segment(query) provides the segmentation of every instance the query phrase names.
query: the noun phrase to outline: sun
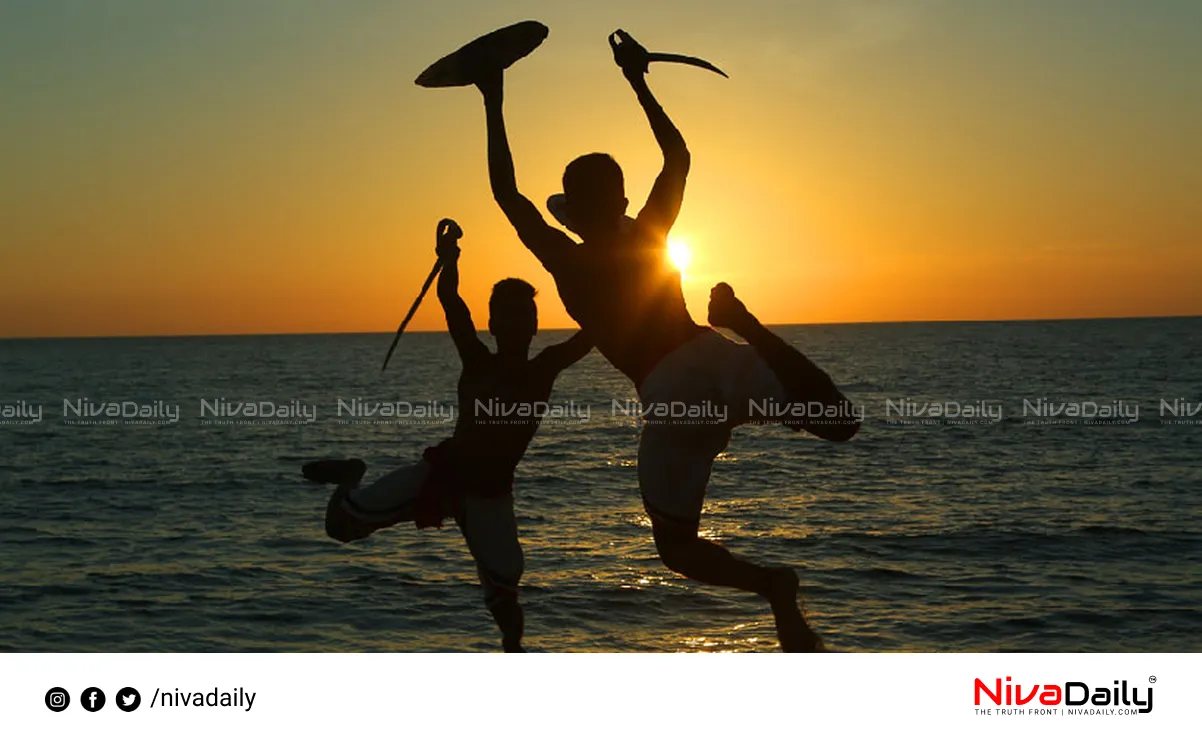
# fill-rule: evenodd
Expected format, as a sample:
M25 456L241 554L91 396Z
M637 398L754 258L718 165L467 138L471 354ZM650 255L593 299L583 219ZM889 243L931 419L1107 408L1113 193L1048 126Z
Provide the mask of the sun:
M672 239L668 241L668 258L675 268L682 273L684 272L691 262L692 256L691 251L687 244L683 241L678 239Z

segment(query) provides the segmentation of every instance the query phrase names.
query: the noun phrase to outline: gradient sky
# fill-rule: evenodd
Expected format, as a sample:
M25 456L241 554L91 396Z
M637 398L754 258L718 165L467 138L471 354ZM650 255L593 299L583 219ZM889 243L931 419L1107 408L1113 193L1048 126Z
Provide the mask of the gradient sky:
M694 165L675 236L695 254L684 284L691 310L703 321L709 285L729 280L763 320L774 323L1202 314L1202 4L1192 0L992 0L808 0L665 3L310 1L0 0L0 337L367 331L394 330L433 261L433 231L438 218L451 215L463 225L462 291L483 327L490 283L513 274L539 286L544 327L571 327L549 276L521 247L487 191L482 105L473 89L420 90L411 81L428 63L482 32L530 17L551 26L549 40L507 76L507 110L520 187L538 204L557 190L563 165L584 151L609 151L625 166L630 200L639 206L661 161L641 111L609 55L605 34L623 26L651 49L702 55L728 70L730 80L685 67L654 66L648 80L689 141ZM414 329L442 329L442 315L432 297L414 320Z

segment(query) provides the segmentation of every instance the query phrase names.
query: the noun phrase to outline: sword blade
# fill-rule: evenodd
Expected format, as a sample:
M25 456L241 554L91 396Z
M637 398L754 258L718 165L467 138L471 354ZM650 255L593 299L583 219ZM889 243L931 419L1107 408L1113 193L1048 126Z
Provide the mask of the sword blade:
M667 53L648 53L648 61L653 62L668 62L684 64L694 66L714 72L726 78L730 78L727 74L719 68L708 61L695 57L686 55Z
M405 329L418 309L434 280L442 268L442 260L437 259L420 292L402 321L393 339L382 366L381 372L385 371L391 357Z

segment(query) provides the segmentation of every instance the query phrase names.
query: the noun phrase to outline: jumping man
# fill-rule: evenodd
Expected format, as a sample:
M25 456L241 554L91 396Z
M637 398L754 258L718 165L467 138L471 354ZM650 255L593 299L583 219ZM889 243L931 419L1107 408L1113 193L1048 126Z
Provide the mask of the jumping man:
M463 368L458 383L459 414L452 437L427 450L418 463L395 470L366 487L358 487L367 467L360 459L312 462L304 467L304 476L312 481L338 485L327 506L325 526L328 536L344 543L367 537L376 530L412 520L417 527L440 526L443 518L454 518L476 563L487 606L502 633L505 652L521 652L525 618L518 597L518 586L525 564L518 537L513 495L514 473L541 421L540 403L547 403L557 375L587 354L593 346L583 331L529 359L530 344L537 331L536 289L521 279L506 279L495 284L489 303L489 330L498 345L495 354L479 339L469 309L458 293L459 228L448 219L439 224L437 253L443 265L436 289ZM487 414L497 409L516 412L506 418Z
M713 288L709 309L709 323L735 331L751 345L737 343L692 320L683 298L680 275L666 261L666 239L681 207L690 157L683 138L646 86L646 51L621 30L611 38L615 58L645 112L664 157L664 165L638 218L628 219L622 169L608 154L587 154L569 163L563 175L563 222L584 241L582 245L546 222L537 208L518 189L503 116L503 72L482 72L476 84L483 95L486 112L490 182L494 197L524 244L553 276L566 309L592 339L603 356L636 385L644 410L669 410L673 404L721 406L730 413L721 420L672 420L649 414L641 433L638 460L640 490L661 559L668 568L697 581L756 593L769 601L784 651L822 650L822 642L806 623L797 604L799 580L792 568L769 568L735 557L725 548L698 535L700 516L714 458L728 445L732 428L742 423L775 421L834 442L852 438L860 424L850 403L819 367L756 320L725 283Z

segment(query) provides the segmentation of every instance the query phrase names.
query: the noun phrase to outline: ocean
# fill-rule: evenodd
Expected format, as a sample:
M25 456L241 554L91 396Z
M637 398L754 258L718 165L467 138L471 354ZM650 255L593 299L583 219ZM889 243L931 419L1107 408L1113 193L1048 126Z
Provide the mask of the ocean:
M799 569L809 620L833 650L878 652L1051 651L1200 652L1202 642L1202 318L1175 319L791 326L776 329L832 374L866 416L860 436L837 446L778 427L740 428L714 469L702 530L740 555ZM329 490L301 480L300 465L313 458L358 456L369 463L368 479L410 462L451 432L458 360L446 333L405 335L386 374L379 373L388 335L0 340L0 650L146 652L267 651L498 651L500 640L483 604L471 559L454 525L438 531L399 526L352 545L326 539L321 522ZM777 648L770 613L761 599L692 583L660 565L639 497L635 470L639 421L629 411L634 388L594 352L560 377L553 400L563 413L543 425L517 475L517 511L526 560L527 647L539 651L771 651ZM566 331L540 333L536 347L566 338Z

